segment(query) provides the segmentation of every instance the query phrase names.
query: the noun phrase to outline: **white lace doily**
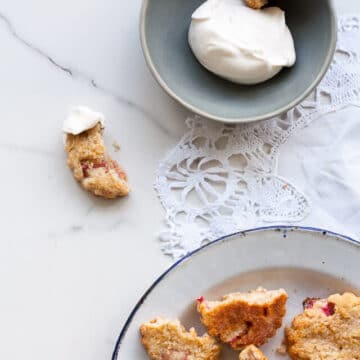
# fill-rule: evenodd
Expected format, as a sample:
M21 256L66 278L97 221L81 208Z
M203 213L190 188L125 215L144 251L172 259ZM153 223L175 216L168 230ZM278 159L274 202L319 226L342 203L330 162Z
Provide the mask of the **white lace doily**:
M173 150L161 161L157 170L155 188L165 209L167 230L163 231L160 236L164 253L178 258L206 243L222 236L270 222L293 223L302 220L310 211L310 201L295 186L285 179L277 175L277 161L280 147L294 131L305 126L322 115L358 101L360 92L359 46L360 42L359 18L354 16L340 18L337 50L331 67L322 82L308 99L284 115L260 123L240 125L231 125L219 124L196 116L186 120L189 130Z

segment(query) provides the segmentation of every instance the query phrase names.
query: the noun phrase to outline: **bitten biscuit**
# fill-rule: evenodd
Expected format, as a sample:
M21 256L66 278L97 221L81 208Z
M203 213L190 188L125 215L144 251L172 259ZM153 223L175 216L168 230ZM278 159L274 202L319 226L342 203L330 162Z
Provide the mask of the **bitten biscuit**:
M89 191L95 195L110 199L127 195L130 190L127 181L126 173L119 166L116 161L112 159L107 155L102 136L102 127L99 122L96 126L77 135L67 134L66 137L65 149L68 155L67 163L73 174L76 180L80 182L83 188Z
M239 356L239 360L267 360L267 358L257 347L253 345L249 345L241 352Z
M342 295L336 294L324 299L309 298L304 301L304 312L294 318L291 327L286 329L286 342L288 352L292 359L299 360L360 360L360 298L351 293L345 293Z
M259 9L263 7L268 4L268 0L246 0L246 4L250 7L254 9Z
M217 360L220 354L221 348L212 337L206 334L201 337L197 335L196 331L192 328L188 331L182 326L178 320L172 321L161 318L157 318L149 322L143 324L140 329L142 343L151 359L156 360Z
M282 324L282 320L286 311L286 302L288 297L284 289L270 291L260 288L255 291L247 293L235 293L224 296L222 301L207 301L203 298L198 299L198 311L201 315L201 319L203 323L207 328L210 335L218 337L233 348L239 350L250 344L258 346L264 344L267 340L275 335L276 331Z

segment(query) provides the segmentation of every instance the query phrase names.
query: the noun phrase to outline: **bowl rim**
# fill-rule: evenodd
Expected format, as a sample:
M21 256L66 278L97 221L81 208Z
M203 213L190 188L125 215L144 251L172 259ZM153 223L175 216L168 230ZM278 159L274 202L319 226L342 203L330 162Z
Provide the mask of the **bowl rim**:
M304 92L286 105L276 110L260 115L242 118L229 118L215 115L200 109L184 100L171 89L159 73L151 57L146 38L146 30L145 30L147 10L150 0L143 0L140 13L140 38L142 50L147 64L153 76L166 93L181 104L186 108L191 111L206 118L225 123L247 123L264 120L278 116L288 111L293 108L305 99L311 93L324 77L328 70L332 62L336 50L337 40L337 19L333 0L327 0L330 8L331 24L331 33L330 35L332 40L326 56L320 71Z

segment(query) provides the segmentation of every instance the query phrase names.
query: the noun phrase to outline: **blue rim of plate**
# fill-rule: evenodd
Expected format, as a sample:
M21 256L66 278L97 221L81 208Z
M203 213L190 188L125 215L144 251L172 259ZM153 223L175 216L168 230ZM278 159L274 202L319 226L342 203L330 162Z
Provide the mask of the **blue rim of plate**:
M279 226L274 226L260 227L238 232L221 237L220 238L202 246L186 255L177 261L158 277L140 299L131 312L124 325L117 340L112 356L112 360L117 360L117 356L123 339L131 323L133 318L148 296L152 291L162 280L166 276L182 263L190 258L197 253L208 247L231 238L238 235L244 235L250 233L267 230L282 231L298 231L296 230L312 233L320 233L325 236L331 236L358 246L360 246L360 242L350 237L334 232L319 228L298 226L289 226L281 225Z

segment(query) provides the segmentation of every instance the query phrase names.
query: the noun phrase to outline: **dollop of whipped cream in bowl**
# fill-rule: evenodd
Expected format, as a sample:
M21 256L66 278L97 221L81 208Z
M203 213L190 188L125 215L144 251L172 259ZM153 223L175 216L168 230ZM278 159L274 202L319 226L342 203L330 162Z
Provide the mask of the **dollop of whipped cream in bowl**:
M240 84L256 84L268 80L277 74L284 67L292 67L296 61L296 56L293 38L285 20L285 14L279 7L270 7L258 10L247 7L243 0L208 0L199 7L193 14L188 36L191 49L198 60L205 68L221 77Z

